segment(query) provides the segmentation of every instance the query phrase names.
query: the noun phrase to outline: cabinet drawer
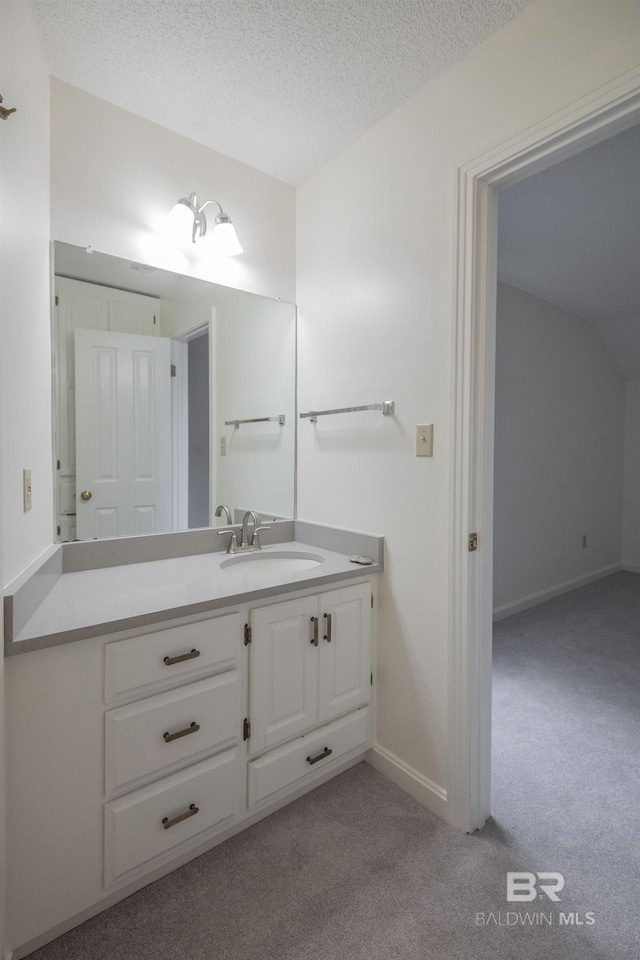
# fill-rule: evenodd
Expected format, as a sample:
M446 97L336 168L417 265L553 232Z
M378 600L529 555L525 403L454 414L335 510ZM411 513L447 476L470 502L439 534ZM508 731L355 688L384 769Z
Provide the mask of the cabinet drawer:
M239 737L241 729L241 691L240 672L236 669L208 679L195 682L132 704L107 711L105 715L105 791L108 796L124 788L131 788L158 773L166 773L205 753L228 746Z
M227 751L178 773L105 804L105 884L108 885L143 864L233 816L238 810L239 786L239 747Z
M185 678L218 669L235 666L239 661L242 641L240 615L233 613L106 644L105 650L105 702L126 698L135 693L165 688Z
M312 771L319 773L322 768L359 746L365 746L368 738L368 708L363 708L350 715L274 750L249 763L249 806L253 807L283 788L294 785L296 781L308 776ZM322 757L313 764L308 761L317 757Z

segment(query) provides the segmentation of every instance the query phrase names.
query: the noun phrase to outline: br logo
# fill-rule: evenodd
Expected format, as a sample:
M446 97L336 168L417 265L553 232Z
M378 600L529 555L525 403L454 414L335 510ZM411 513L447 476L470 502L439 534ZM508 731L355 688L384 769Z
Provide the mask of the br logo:
M536 874L528 872L507 872L507 901L512 902L529 902L545 895L550 900L556 902L560 900L558 893L563 889L565 881L563 875L558 872L540 872ZM539 895L538 891L543 891Z

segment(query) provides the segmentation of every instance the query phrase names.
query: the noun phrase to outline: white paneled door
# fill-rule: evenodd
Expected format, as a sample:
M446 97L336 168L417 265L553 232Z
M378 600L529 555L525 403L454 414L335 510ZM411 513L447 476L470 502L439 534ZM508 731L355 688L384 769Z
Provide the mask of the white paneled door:
M93 330L77 329L75 333L76 413L76 488L77 538L82 540L165 531L172 529L171 376L170 339Z

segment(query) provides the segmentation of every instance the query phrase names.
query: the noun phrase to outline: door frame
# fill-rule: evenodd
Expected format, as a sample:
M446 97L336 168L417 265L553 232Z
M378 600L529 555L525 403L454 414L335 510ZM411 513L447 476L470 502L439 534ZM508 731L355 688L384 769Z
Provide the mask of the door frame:
M636 68L460 166L456 172L456 261L452 355L452 487L450 516L448 706L448 759L447 820L465 833L481 828L490 814L491 730L492 571L493 563L493 423L495 399L495 356L498 190L512 185L640 122L640 68ZM468 537L478 533L478 551L469 552Z
M188 359L186 365L186 375L181 376L178 371L176 390L172 394L172 416L175 433L174 452L174 475L176 479L176 491L174 497L174 529L188 529ZM215 475L217 444L216 411L216 360L215 347L217 307L211 305L209 317L205 320L200 320L185 328L169 334L173 342L184 348L192 340L208 333L209 339L209 526L215 525L214 515L215 491Z

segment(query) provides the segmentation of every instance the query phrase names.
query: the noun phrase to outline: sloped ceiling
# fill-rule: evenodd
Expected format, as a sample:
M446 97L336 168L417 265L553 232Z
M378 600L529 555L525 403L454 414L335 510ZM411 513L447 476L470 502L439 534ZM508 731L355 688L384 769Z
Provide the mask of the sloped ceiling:
M640 126L635 126L504 191L499 196L499 240L498 245L499 279L591 321L598 329L625 380L640 380Z
M444 71L527 7L533 0L31 0L50 72L60 79L287 182L298 185L372 125L408 99L438 73Z

